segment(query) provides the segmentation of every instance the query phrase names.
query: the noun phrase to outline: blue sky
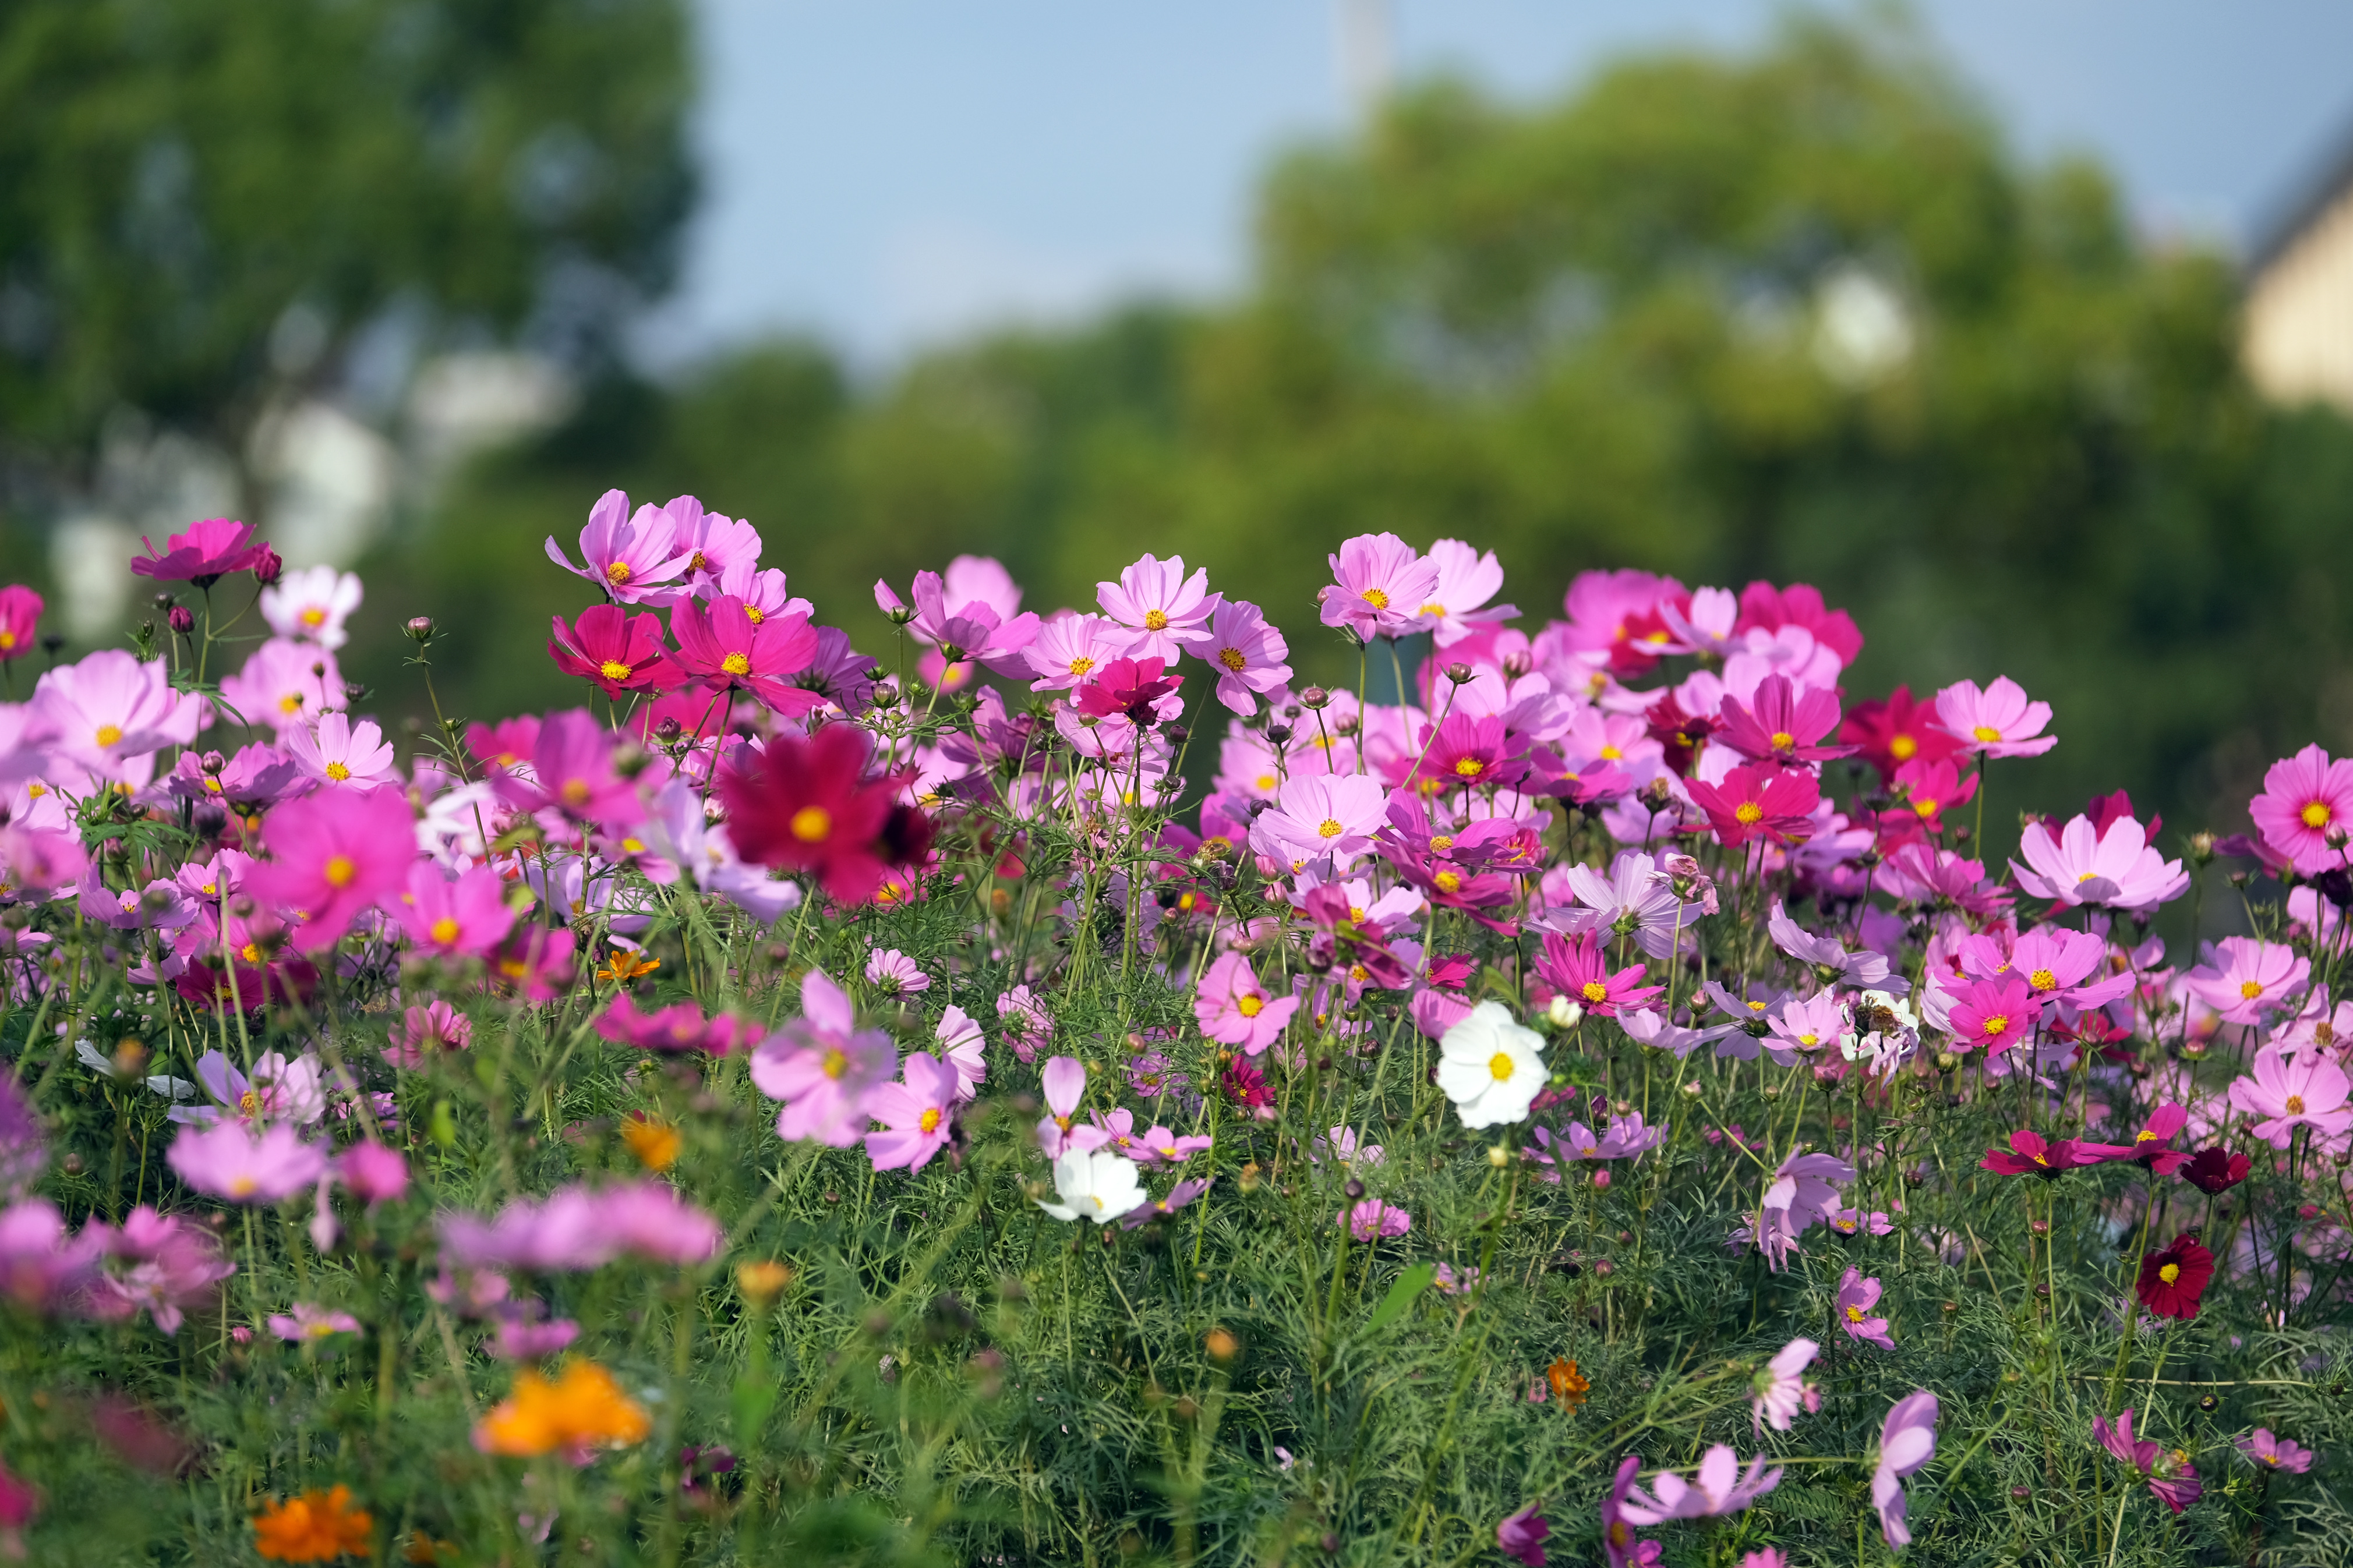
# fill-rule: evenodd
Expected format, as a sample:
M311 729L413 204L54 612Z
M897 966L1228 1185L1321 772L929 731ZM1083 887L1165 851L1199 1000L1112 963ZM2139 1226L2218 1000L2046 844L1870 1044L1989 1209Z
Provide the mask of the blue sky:
M763 330L813 331L871 367L993 321L1066 319L1141 290L1208 294L1235 287L1244 272L1251 184L1269 153L1294 139L1338 132L1350 118L1336 49L1335 0L698 0L705 91L696 130L709 186L681 294L650 326L646 346L663 361ZM2353 4L2316 0L1931 0L1914 7L2031 154L2088 149L2117 170L2146 227L2242 242L2353 123ZM1388 0L1388 32L1398 74L1457 69L1515 98L1556 92L1626 50L1676 42L1733 48L1759 38L1782 8L1756 0Z

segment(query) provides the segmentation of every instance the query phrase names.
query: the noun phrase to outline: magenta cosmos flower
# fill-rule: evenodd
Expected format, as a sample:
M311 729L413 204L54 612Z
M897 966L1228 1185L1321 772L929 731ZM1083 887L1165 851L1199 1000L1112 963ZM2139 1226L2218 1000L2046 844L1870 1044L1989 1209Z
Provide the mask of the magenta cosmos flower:
M30 654L38 640L38 622L46 605L38 592L19 584L0 587L0 663Z
M2048 702L2028 700L2023 689L2007 677L2000 677L1982 691L1973 681L1962 680L1938 692L1936 701L1938 726L1959 741L1964 752L1989 757L2038 756L2055 745L2057 737L2041 734L2052 714Z
M2267 846L2291 860L2296 871L2308 877L2346 864L2345 837L2353 831L2353 759L2333 760L2316 743L2289 758L2275 762L2266 773L2263 791L2250 802L2249 812Z
M1663 1552L1659 1542L1639 1541L1634 1534L1633 1524L1625 1515L1625 1504L1633 1489L1633 1480L1641 1467L1640 1455L1628 1455L1621 1459L1610 1489L1599 1507L1608 1568L1652 1568Z
M1542 1503L1538 1501L1527 1505L1502 1520L1496 1528L1497 1546L1504 1554L1529 1568L1546 1568L1547 1558L1544 1544L1550 1533L1550 1526L1541 1514Z
M1799 1410L1814 1411L1820 1408L1820 1394L1803 1381L1802 1374L1821 1348L1817 1342L1800 1337L1792 1340L1752 1377L1752 1428L1758 1430L1768 1425L1778 1431L1788 1431Z
M2271 1045L2255 1052L2249 1075L2235 1079L2231 1087L2231 1104L2249 1116L2261 1118L2251 1131L2276 1149L2286 1150L2296 1126L2311 1126L2316 1137L2333 1138L2353 1125L2353 1109L2347 1109L2349 1079L2344 1068L2327 1058L2316 1055L2286 1056Z
M626 492L613 489L598 499L578 540L585 564L575 566L549 535L543 546L548 558L564 570L595 584L616 604L667 600L667 591L685 573L691 553L679 549L676 521L669 510L647 502L631 511Z
M1345 1228L1352 1238L1361 1242L1405 1235L1411 1230L1412 1217L1407 1210L1367 1197L1336 1217L1337 1223Z
M1187 635L1187 647L1211 667L1216 679L1215 696L1233 712L1247 716L1256 713L1258 696L1280 690L1291 678L1287 643L1282 633L1269 623L1258 606L1244 601L1220 602L1205 623Z
M1399 637L1415 629L1438 584L1437 566L1391 532L1353 536L1327 559L1335 582L1320 590L1321 619L1325 626L1346 628L1366 642L1377 636Z
M1624 1518L1640 1526L1652 1526L1673 1520L1720 1517L1745 1510L1756 1499L1775 1489L1783 1473L1779 1468L1766 1470L1764 1456L1755 1458L1743 1474L1736 1452L1726 1444L1710 1447L1691 1482L1673 1471L1662 1471L1655 1479L1652 1493L1632 1487L1619 1509Z
M537 726L532 739L530 776L509 768L496 780L499 795L510 805L525 811L553 810L570 819L619 833L645 820L648 811L633 783L620 774L616 764L617 738L584 709L548 714Z
M1197 569L1187 578L1181 555L1162 562L1148 552L1124 571L1118 583L1098 583L1098 603L1108 616L1129 632L1126 652L1134 657L1155 657L1172 664L1179 656L1185 642L1207 621L1223 600L1208 591L1206 569Z
M1279 1037L1300 1004L1297 996L1272 997L1260 983L1247 956L1230 950L1218 958L1203 974L1194 1007L1205 1038L1239 1047L1252 1056L1261 1053Z
M2186 1453L2178 1450L2168 1451L2152 1440L2135 1440L2131 1429L2133 1411L2127 1407L2112 1425L2104 1417L2094 1417L2094 1431L2099 1441L2110 1453L2147 1479L2150 1491L2177 1514L2202 1494L2202 1486Z
M2025 977L2013 973L1977 982L1952 994L1948 1016L1956 1050L1982 1047L1989 1056L2000 1054L2022 1040L2031 1038L2042 1016L2042 1005Z
M948 1142L954 1132L954 1111L958 1099L959 1080L955 1071L928 1053L916 1052L905 1058L902 1080L876 1086L867 1096L867 1112L884 1126L867 1134L866 1144L874 1170L902 1169L919 1170Z
M410 868L407 889L384 906L401 924L416 951L447 958L486 955L502 942L516 919L506 900L506 885L493 866L475 865L451 879L434 862L420 860Z
M149 538L142 536L142 542L150 553L131 562L134 575L157 579L191 581L206 588L224 574L253 569L262 559L266 547L255 542L253 526L241 521L216 519L195 522L187 531L168 535L166 551L158 553Z
M742 689L770 709L788 718L806 716L823 703L818 694L792 684L787 679L807 668L816 658L818 639L805 615L782 616L754 621L742 599L723 595L706 608L691 601L679 604L672 611L671 629L679 646L674 659L679 669L715 693Z
M2130 816L2117 816L2101 829L2079 814L2056 835L2040 819L2028 824L2021 835L2021 850L2029 865L2010 864L2021 886L2035 895L2066 906L2104 905L2128 910L2147 910L2178 897L2189 888L2189 879L2179 860L2168 860L2147 843L2142 825Z
M274 1204L315 1185L327 1170L327 1156L319 1146L306 1142L293 1127L281 1122L259 1129L237 1120L224 1120L208 1129L183 1128L166 1154L167 1163L191 1185L209 1195L244 1204Z
M1852 755L1858 747L1821 742L1840 727L1841 716L1837 692L1812 687L1797 687L1785 676L1776 674L1760 681L1748 704L1728 694L1720 707L1722 744L1753 761L1789 766Z
M1785 845L1803 841L1810 833L1812 813L1821 798L1819 784L1810 774L1746 763L1731 769L1718 784L1711 784L1692 778L1684 785L1694 803L1705 812L1720 843L1729 849L1762 837Z
M427 1005L407 1006L400 1020L388 1033L389 1045L383 1054L396 1065L412 1068L420 1065L427 1054L443 1049L464 1049L471 1044L471 1019L438 998Z
M2224 1023L2260 1024L2264 1015L2285 1005L2309 977L2311 962L2285 944L2234 936L2207 948L2205 963L2190 971L2184 980L2192 994L2218 1012Z
M301 913L301 922L291 931L296 947L312 952L339 940L361 913L387 899L396 899L419 855L413 816L404 792L387 789L355 795L314 795L288 803L270 813L266 830L271 860L250 868L245 887L269 906Z
M362 1141L347 1148L335 1161L335 1175L353 1195L371 1206L401 1199L409 1186L409 1174L404 1155L373 1141Z
M1888 1319L1870 1315L1881 1297L1883 1286L1877 1279L1862 1277L1858 1267L1848 1267L1835 1298L1841 1326L1851 1338L1864 1341L1884 1349L1894 1349Z
M634 690L665 690L680 684L684 678L666 649L660 620L653 614L629 615L617 605L592 605L581 613L575 626L567 626L561 616L552 617L548 654L562 671L593 680L613 700Z
M1872 1500L1880 1516L1884 1542L1892 1549L1899 1549L1912 1541L1906 1520L1906 1499L1901 1482L1923 1468L1934 1455L1938 1404L1936 1396L1926 1390L1916 1390L1892 1406L1883 1424L1878 1458L1872 1482Z
M2126 1146L2063 1140L2050 1141L2032 1130L2021 1129L2010 1135L2010 1152L1989 1151L1980 1163L1981 1168L2000 1173L2030 1174L2052 1179L2065 1172L2129 1156L2132 1151Z
M2299 1474L2308 1471L2314 1461L2314 1453L2287 1439L2276 1437L2268 1428L2260 1428L2234 1441L2234 1446L2259 1468Z
M1536 972L1548 984L1588 1013L1606 1017L1616 1016L1627 1009L1640 1009L1663 994L1664 986L1644 986L1645 966L1640 962L1612 973L1608 968L1599 936L1592 931L1567 938L1547 932L1535 964Z
M124 649L105 649L91 653L75 664L51 669L40 677L26 714L25 741L47 748L53 758L79 766L102 780L120 779L127 762L169 745L191 743L205 718L205 699L173 690L163 664L143 662Z
M753 1052L750 1067L752 1080L766 1097L785 1101L777 1124L777 1136L788 1142L813 1140L838 1149L856 1144L865 1131L867 1095L895 1074L898 1058L891 1036L880 1029L858 1030L854 1009L847 994L820 970L811 969L802 982L803 1016L788 1021Z

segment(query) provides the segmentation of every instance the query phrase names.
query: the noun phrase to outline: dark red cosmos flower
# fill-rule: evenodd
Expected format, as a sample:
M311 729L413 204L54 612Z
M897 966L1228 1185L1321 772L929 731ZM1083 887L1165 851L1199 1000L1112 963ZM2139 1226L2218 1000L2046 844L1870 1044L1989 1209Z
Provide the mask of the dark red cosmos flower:
M1274 1096L1262 1073L1242 1058L1236 1056L1227 1062L1220 1075L1220 1087L1230 1101L1256 1113L1272 1114Z
M1880 773L1883 782L1892 786L1898 768L1914 760L1932 762L1953 757L1960 750L1960 740L1935 726L1936 712L1934 699L1915 702L1907 686L1897 686L1886 700L1860 703L1846 715L1841 727L1841 740L1855 745Z
M2010 1152L1989 1151L1980 1163L1982 1168L2000 1173L2029 1174L2052 1179L2067 1171L2132 1155L2129 1147L2066 1140L2048 1141L2032 1130L2020 1130L2010 1134Z
M743 599L732 595L716 597L706 609L691 599L681 603L672 610L671 627L679 647L674 659L679 668L713 690L744 689L781 715L800 718L815 710L824 700L818 694L792 685L786 679L808 668L817 655L818 638L806 615L797 613L753 621Z
M2243 1181L2251 1171L2251 1160L2246 1154L2228 1152L2219 1145L2197 1152L2179 1171L2181 1177L2210 1194L2219 1194Z
M2133 805L2126 790L2119 789L2105 796L2093 796L2087 804L2084 814L2096 835L2105 835L2109 826L2117 819L2136 816ZM2155 842L2162 822L2161 816L2152 816L2144 831L2147 841Z
M2192 1237L2183 1235L2161 1251L2144 1256L2135 1286L2140 1302L2155 1314L2186 1321L2197 1317L2200 1298L2214 1271L2213 1255Z
M1809 774L1755 765L1732 768L1719 784L1711 785L1693 778L1685 786L1694 802L1705 811L1722 845L1733 848L1760 836L1785 844L1803 842L1810 835L1811 814L1821 798L1818 783Z
M566 673L593 679L614 700L629 690L663 690L680 684L684 676L668 655L659 617L649 613L631 616L619 605L599 604L582 611L575 626L568 627L560 616L552 618L551 658Z
M1719 709L1723 744L1746 758L1785 765L1834 759L1852 754L1857 748L1850 744L1822 744L1822 738L1840 726L1840 705L1836 693L1811 687L1798 689L1787 677L1778 674L1766 677L1757 687L1748 704L1727 694Z
M1167 700L1182 683L1182 677L1164 677L1166 661L1154 656L1140 659L1123 658L1109 661L1095 679L1080 687L1074 695L1080 711L1098 719L1121 714L1138 726L1147 726L1176 716L1182 707Z
M880 890L892 866L912 864L929 851L930 821L920 810L897 804L892 781L866 777L872 750L866 732L847 724L828 724L805 739L779 734L743 763L723 769L717 784L737 853L759 864L813 873L828 895L842 905L867 902Z
M134 559L131 567L135 575L152 578L191 581L205 588L229 573L251 569L263 560L267 547L253 543L254 528L248 524L222 518L195 522L186 531L167 536L167 549L159 554L147 535L141 540L151 554Z
M1687 776L1700 748L1718 726L1715 719L1684 712L1671 690L1659 697L1644 712L1649 736L1662 743L1665 765L1679 776Z

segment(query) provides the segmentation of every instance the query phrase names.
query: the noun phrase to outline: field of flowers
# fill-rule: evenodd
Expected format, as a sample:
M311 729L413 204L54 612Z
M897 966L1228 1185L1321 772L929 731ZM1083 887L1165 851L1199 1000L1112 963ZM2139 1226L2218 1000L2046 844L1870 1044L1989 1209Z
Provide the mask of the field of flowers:
M2273 766L2238 835L2164 833L2121 793L2011 825L1983 820L1982 780L2057 744L2051 710L2006 679L1862 701L1840 688L1862 634L1808 586L1692 589L1638 571L1583 574L1550 620L1508 607L1493 554L1368 535L1339 544L1317 618L1350 652L1354 689L1297 685L1283 632L1177 561L1142 556L1084 612L1040 617L992 560L875 587L897 638L869 652L817 621L745 521L608 493L555 563L592 601L547 646L584 705L495 721L439 714L404 765L336 668L362 584L330 568L290 573L243 523L200 521L134 565L157 594L135 645L59 663L27 589L0 589L4 889L0 1104L0 1555L46 1563L2326 1563L2353 1561L2344 1459L2353 1435L2347 926L2353 765L2310 747ZM407 623L424 683L447 630ZM2242 932L2192 949L2156 926Z

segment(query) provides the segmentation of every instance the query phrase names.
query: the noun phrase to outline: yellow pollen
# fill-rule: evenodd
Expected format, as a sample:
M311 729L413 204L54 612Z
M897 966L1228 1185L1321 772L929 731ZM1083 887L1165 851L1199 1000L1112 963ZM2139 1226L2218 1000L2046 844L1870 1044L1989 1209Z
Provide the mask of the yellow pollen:
M739 676L747 674L751 668L748 656L740 652L727 654L721 662L721 670L731 675Z
M1255 781L1257 787L1262 790L1273 790L1279 782L1275 774L1262 773Z
M2031 986L2037 991L2048 991L2055 988L2057 984L2054 973L2047 968L2040 968L2031 973L2029 978Z
M1082 677L1089 673L1095 666L1096 661L1091 657L1082 655L1073 658L1069 663L1068 668L1071 674Z
M1975 726L1972 731L1974 738L1981 743L1989 744L1998 742L2001 739L2000 731L1993 727L1983 725Z
M1798 1037L1798 1040L1800 1045L1809 1047L1816 1047L1820 1042L1819 1035L1809 1033Z
M1465 757L1458 760L1453 768L1457 776L1465 779L1475 779L1484 772L1485 764L1476 758Z
M259 1095L249 1088L239 1096L238 1108L241 1113L250 1115L259 1111L261 1108Z
M2181 1272L2179 1265L2169 1262L2161 1266L2158 1271L2158 1277L2166 1285L2171 1285L2177 1282Z
M2290 1095L2285 1099L2284 1105L2286 1113L2291 1116L2302 1116L2306 1110L2304 1100L2300 1095Z
M326 612L322 607L315 606L305 607L299 617L302 625L313 628L322 626L327 616Z
M340 888L347 886L355 879L356 866L348 857L339 854L330 858L323 868L323 875L331 886Z
M1155 608L1145 611L1143 622L1146 630L1156 632L1165 630L1168 625L1168 617L1163 609Z
M1775 750L1786 750L1793 747L1795 743L1794 734L1785 731L1775 731L1770 738L1770 743Z
M12 650L16 647L17 641L16 636L13 631L0 630L0 651Z
M1605 744L1598 754L1600 760L1609 761L1622 760L1623 752L1614 744Z
M2240 991L2244 1000L2253 1000L2263 994L2263 986L2259 983L2251 980L2241 983Z
M1452 870L1444 870L1438 873L1433 879L1435 886L1442 892L1451 894L1459 890L1461 885L1461 877Z
M1257 994L1252 994L1240 996L1236 1002L1237 1009L1244 1017L1256 1017L1264 1008L1264 999Z
M635 854L643 853L647 847L644 842L632 835L620 840L620 846L627 853Z
M351 771L347 764L340 761L334 761L326 764L324 771L330 779L336 782L346 782L351 776Z
M1747 1001L1746 1005L1753 1013L1763 1014L1768 1010L1768 1005L1762 1001L1751 999Z
M606 574L610 584L617 585L624 584L628 582L632 574L631 567L625 562L616 561L607 568Z
M27 786L28 797L37 799L47 794L47 786L36 781Z
M919 1120L920 1131L930 1133L937 1130L941 1118L941 1111L935 1108L925 1108Z
M429 929L429 935L435 942L446 945L454 943L460 933L460 924L452 917L445 916L433 922Z
M121 741L123 732L118 726L111 724L105 724L99 727L95 734L96 743L101 747L112 746Z
M566 781L559 790L560 796L566 805L576 809L583 807L590 801L592 792L585 780L575 778Z
M1607 986L1599 981L1588 981L1582 985L1580 993L1588 1004L1601 1004L1608 999Z
M1239 648L1229 647L1219 650L1216 657L1219 663L1231 672L1240 674L1244 668L1247 662L1246 657Z
M2094 871L2087 871L2079 875L2078 879L2078 885L2094 879L2098 874Z
M1373 588L1366 591L1362 596L1366 603L1377 609L1386 609L1390 603L1389 596L1383 589Z
M300 692L288 694L280 698L279 704L282 712L291 714L298 712L301 710L305 700Z
M1851 1305L1843 1309L1850 1322L1859 1324L1865 1321L1865 1310L1862 1307Z
M2308 827L2317 829L2324 827L2332 820L2333 813L2328 804L2323 801L2316 800L2306 805L2299 814L2301 821Z
M702 571L707 568L707 558L704 552L699 549L692 552L688 564L690 571Z
M249 1195L258 1190L259 1184L258 1180L249 1174L240 1173L231 1178L228 1184L232 1196L243 1197Z
M1982 1033L1988 1038L1998 1037L2006 1031L2010 1023L2009 1016L1998 1014L1987 1016L1983 1021Z
M823 807L809 805L794 813L788 823L788 829L794 837L805 843L823 842L829 835L832 825L830 814Z
M1915 737L1907 733L1898 733L1891 738L1888 746L1890 755L1899 761L1908 761L1918 752L1918 742Z
M1361 923L1366 917L1366 912L1362 907L1351 905L1349 917L1352 922Z
M620 681L628 679L632 672L631 667L620 661L608 659L602 662L599 667L599 672L604 679L614 681Z
M835 1047L828 1047L824 1054L820 1068L827 1077L837 1080L844 1077L848 1065L848 1058L842 1051Z
M1345 832L1344 825L1336 819L1327 817L1319 823L1317 830L1320 837L1326 839L1337 837Z
M2152 1131L2144 1129L2136 1135L2136 1143L2157 1141L2158 1135Z
M1454 840L1451 835L1437 835L1430 839L1430 848L1434 854L1449 854L1454 846Z
M1491 1058L1489 1066L1492 1078L1499 1081L1508 1080L1513 1077L1515 1069L1514 1059L1507 1052L1497 1052Z
M1925 819L1934 816L1939 808L1941 803L1936 799L1924 797L1912 801L1912 807L1919 817Z
M238 956L245 962L250 963L259 963L262 958L257 944L249 942L239 950Z
M747 604L744 607L746 616L752 625L758 626L765 623L765 612L756 606Z
M1351 965L1349 973L1350 979L1360 984L1369 979L1369 972L1360 963Z
M1745 826L1753 825L1762 819L1764 813L1761 805L1754 802L1742 802L1736 809L1734 815L1736 821Z

